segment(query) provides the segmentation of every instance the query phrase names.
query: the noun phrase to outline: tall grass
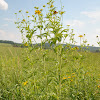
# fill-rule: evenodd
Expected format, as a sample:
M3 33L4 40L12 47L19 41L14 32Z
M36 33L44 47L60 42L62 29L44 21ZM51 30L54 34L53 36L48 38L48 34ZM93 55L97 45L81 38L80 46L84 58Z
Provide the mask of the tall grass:
M82 49L86 44L86 40L81 41L84 36L83 35L79 35L81 48L79 52L78 49L80 48L76 47L72 48L71 46L67 44L64 46L60 43L65 43L65 39L69 37L69 41L71 44L75 44L76 42L74 39L73 29L69 30L69 25L67 25L67 29L64 29L62 23L64 10L63 12L61 7L61 11L57 11L53 4L54 2L53 0L49 0L48 4L47 2L48 7L48 11L45 16L44 16L42 12L43 8L39 10L39 7L35 7L35 13L33 16L32 14L33 20L29 20L30 16L28 16L29 11L26 11L26 15L24 18L21 10L18 12L22 15L23 19L21 20L18 19L16 23L22 35L24 45L28 48L5 47L1 46L0 47L0 64L1 68L0 73L0 99L3 100L14 100L12 99L19 100L99 100L100 98L100 73L99 75L100 69L99 70L100 61L100 53L95 53L84 51ZM40 38L41 42L41 47L39 47L32 45L32 41L34 40L35 42L35 37ZM50 43L51 49L45 49L43 48L43 44L47 43L48 41L49 45ZM34 34L40 30L40 34ZM30 26L33 21L34 25L32 27ZM45 9L45 5L43 5L44 10ZM17 17L17 12L16 15Z
M45 50L37 49L36 52L32 51L31 55L25 55L26 53L26 48L5 47L1 47L3 48L0 48L0 96L1 100L10 100L15 99L19 100L20 99L24 100L25 99L30 100L28 99L43 100L69 100L80 99L78 100L86 99L86 100L90 99L95 100L99 100L100 98L100 71L99 66L100 64L99 59L100 61L99 53L84 52L71 51L64 51L64 55L62 57L62 67L56 59L56 54L51 50ZM59 57L57 58L61 60ZM36 53L37 51L38 55ZM73 56L72 53L72 52L73 52Z

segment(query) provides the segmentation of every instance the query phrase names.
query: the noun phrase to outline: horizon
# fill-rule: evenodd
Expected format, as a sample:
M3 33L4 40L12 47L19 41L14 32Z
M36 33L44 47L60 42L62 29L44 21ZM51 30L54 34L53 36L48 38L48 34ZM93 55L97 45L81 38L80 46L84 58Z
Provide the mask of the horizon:
M20 43L9 40L0 40L1 41L12 42L16 44L23 44L21 41ZM100 48L99 46L89 45L84 46L87 47L95 47L93 48L97 47L95 48ZM80 47L82 45L73 44L69 43L71 44L69 45L76 46ZM41 42L37 42L39 43L31 43L34 44L41 44ZM68 43L60 43L64 45L66 44L70 44ZM7 44L4 42L3 42L3 43ZM10 42L9 44L11 44ZM47 44L49 44L48 42Z

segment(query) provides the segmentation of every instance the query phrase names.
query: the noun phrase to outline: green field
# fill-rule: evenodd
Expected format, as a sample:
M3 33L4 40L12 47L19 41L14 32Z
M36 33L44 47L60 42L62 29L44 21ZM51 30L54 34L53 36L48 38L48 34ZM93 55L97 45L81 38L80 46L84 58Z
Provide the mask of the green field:
M59 54L57 58L57 54L52 50L34 49L30 54L30 50L27 49L29 48L23 48L13 47L10 45L4 44L0 44L0 100L100 100L100 53L84 52L73 51L69 50L65 50L62 56L61 55L61 59Z

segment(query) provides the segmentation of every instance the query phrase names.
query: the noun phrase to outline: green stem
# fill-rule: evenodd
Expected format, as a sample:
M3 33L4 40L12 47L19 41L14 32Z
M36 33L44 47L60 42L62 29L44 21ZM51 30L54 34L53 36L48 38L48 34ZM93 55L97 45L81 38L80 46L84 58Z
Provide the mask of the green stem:
M57 63L57 82L59 79L59 68ZM57 100L59 100L59 88L57 84ZM56 60L58 61L58 50L57 48Z
M42 33L42 31L40 27L40 36ZM41 39L41 50L42 48L42 37Z
M60 48L60 65L59 72L60 76L59 74L60 78L59 76L59 87L60 91L59 89L59 94L60 98L59 96L60 100L61 100L61 75L62 63L62 59L61 52L62 48Z

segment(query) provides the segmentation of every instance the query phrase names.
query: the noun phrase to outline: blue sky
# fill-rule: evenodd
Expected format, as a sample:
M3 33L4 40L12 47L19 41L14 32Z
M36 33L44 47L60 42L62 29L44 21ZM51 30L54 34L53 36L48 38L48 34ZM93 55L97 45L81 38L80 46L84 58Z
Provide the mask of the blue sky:
M64 26L70 24L70 28L72 28L74 29L75 37L78 45L79 43L79 37L78 37L81 33L81 35L86 34L86 39L87 39L89 44L92 45L98 46L96 36L98 35L100 38L100 0L61 0L64 7L64 11L66 11L64 15L63 16L63 22ZM22 42L21 35L16 26L14 23L15 19L16 20L14 12L15 13L19 11L19 10L23 10L24 13L27 9L29 11L31 15L34 14L34 6L39 6L41 8L43 7L41 6L45 4L49 1L47 0L0 0L0 40L11 40L15 42ZM60 0L55 0L55 6L59 9L61 5L60 4ZM40 41L38 40L37 40L38 42Z

